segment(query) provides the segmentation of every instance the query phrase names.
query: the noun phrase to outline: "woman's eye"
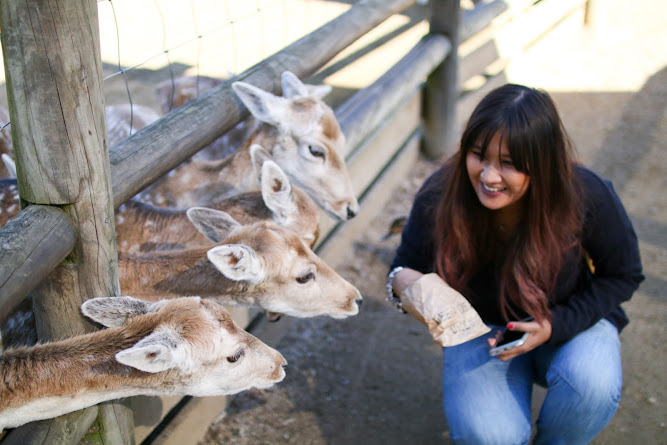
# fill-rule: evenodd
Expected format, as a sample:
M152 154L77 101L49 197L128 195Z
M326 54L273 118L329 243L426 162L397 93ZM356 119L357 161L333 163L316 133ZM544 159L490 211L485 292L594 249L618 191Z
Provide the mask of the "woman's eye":
M238 361L244 354L244 350L242 349L241 349L232 356L227 357L227 361L231 363L234 363Z
M482 153L481 150L477 149L474 149L470 151L471 154L479 159L483 158L482 157Z
M514 165L512 160L504 160L503 159L502 164L508 166L513 167Z
M301 284L303 284L311 280L315 277L314 273L310 272L309 272L297 278L297 282Z
M325 154L323 150L319 147L312 145L309 144L308 147L310 154L315 157L319 157L323 159L325 158Z

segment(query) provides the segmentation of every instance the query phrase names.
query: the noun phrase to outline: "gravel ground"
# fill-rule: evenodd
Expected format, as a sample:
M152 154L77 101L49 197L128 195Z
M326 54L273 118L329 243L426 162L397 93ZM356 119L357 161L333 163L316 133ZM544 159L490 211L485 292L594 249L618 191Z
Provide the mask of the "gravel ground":
M667 42L667 6L656 0L629 2L614 0L599 5L593 26L539 43L506 70L510 81L544 88L552 94L584 162L606 177L612 179L638 231L647 279L630 302L624 305L632 321L621 335L625 381L622 400L616 416L594 444L665 444L665 333L667 282L667 206L663 193L667 185L667 132L665 109L667 94L667 54L659 42ZM277 346L289 362L286 380L269 390L243 392L232 399L226 411L212 424L202 444L425 444L448 443L446 422L441 407L441 350L435 346L422 325L383 302L384 279L399 238L381 239L393 218L407 214L414 194L424 178L437 167L439 161L420 159L413 174L392 194L383 213L377 216L337 270L360 289L366 300L360 315L343 321L321 318L297 320Z

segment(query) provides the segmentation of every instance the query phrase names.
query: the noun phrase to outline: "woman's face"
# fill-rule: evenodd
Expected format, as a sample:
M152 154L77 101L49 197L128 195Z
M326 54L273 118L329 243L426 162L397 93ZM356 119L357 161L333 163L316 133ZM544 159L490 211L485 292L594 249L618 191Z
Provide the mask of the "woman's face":
M510 209L516 205L525 194L530 182L530 176L515 169L506 143L498 131L491 140L484 157L481 156L481 147L474 147L467 153L466 162L469 177L473 187L482 205L491 210Z

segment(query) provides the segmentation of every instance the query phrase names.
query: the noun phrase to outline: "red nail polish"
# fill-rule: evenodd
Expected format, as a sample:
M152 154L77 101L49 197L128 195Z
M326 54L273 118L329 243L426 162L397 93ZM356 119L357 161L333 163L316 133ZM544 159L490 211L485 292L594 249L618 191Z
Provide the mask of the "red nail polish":
M507 328L511 330L512 329L514 329L514 323L510 322L512 323L508 323L507 325Z

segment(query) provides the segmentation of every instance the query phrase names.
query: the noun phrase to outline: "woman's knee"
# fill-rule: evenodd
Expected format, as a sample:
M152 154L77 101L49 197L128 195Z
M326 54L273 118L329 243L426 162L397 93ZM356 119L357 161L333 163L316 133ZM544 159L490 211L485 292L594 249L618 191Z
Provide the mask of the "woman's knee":
M547 374L547 379L550 393L558 393L562 398L569 399L570 407L579 406L583 407L588 406L590 410L597 410L602 409L606 411L611 410L615 411L620 401L622 386L622 376L620 371L602 365L593 367L585 367L579 366L566 370L554 366Z
M455 444L497 445L527 444L530 440L532 430L529 422L521 421L521 419L509 422L502 420L487 419L485 422L473 422L463 425L458 425L457 430L450 429L450 437Z

